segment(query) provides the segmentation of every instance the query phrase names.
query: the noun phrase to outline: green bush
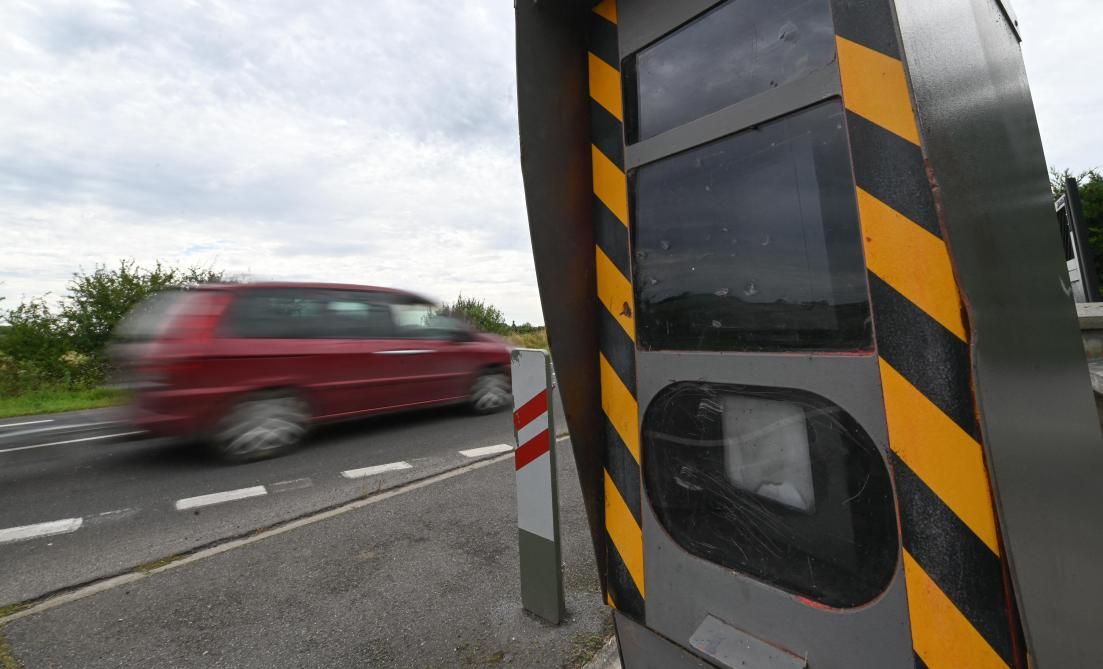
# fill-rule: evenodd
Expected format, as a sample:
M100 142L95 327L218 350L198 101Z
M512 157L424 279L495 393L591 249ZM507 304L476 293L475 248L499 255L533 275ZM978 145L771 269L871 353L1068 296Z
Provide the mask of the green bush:
M159 262L149 269L140 267L133 261L123 259L115 269L100 265L90 273L82 271L74 273L65 296L52 305L46 296L26 301L2 315L6 324L0 332L0 396L11 396L33 391L77 390L96 387L104 382L108 366L106 348L115 327L138 302L159 291L200 283L224 281L223 273L205 268L181 268L166 266Z
M504 319L503 313L497 308L481 299L471 298L465 298L461 293L455 303L441 305L440 314L462 320L471 326L483 332L501 335L509 335L510 329Z

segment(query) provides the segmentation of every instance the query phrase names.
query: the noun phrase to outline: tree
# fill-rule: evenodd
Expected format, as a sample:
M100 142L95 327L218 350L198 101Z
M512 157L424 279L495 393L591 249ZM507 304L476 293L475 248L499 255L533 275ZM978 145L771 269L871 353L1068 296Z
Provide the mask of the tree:
M121 260L117 268L112 269L99 265L90 273L82 271L75 273L69 283L67 297L62 303L60 316L68 329L71 342L71 350L88 355L100 355L106 346L115 327L138 303L150 295L164 290L202 283L220 282L224 280L223 272L197 267L184 268L165 266L159 261L150 269L139 267L134 260Z
M440 307L440 314L463 320L473 327L481 331L495 334L504 335L509 332L509 327L505 321L503 313L497 308L480 299L472 298L465 298L461 293L453 304L446 303Z
M24 380L4 386L8 395L43 384L94 385L102 382L106 369L106 348L113 329L139 301L158 291L200 283L224 281L223 272L201 267L178 268L157 263L150 269L139 267L133 260L122 260L115 269L99 265L91 272L79 271L73 274L66 294L56 305L45 296L26 301L2 315L7 324L0 332L0 374L6 373L10 378L17 370Z

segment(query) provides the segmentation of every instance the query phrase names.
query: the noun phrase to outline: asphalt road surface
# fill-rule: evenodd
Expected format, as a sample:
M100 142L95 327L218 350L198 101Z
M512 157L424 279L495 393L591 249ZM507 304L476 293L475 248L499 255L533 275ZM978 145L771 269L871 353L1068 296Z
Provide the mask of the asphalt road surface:
M117 409L1 420L0 432L0 607L31 601L140 567L148 568L165 559L360 498L372 492L501 454L513 446L510 412L476 417L460 407L361 420L320 428L302 448L285 457L240 466L217 463L195 445L143 438L128 427ZM557 410L557 434L565 431L561 410Z

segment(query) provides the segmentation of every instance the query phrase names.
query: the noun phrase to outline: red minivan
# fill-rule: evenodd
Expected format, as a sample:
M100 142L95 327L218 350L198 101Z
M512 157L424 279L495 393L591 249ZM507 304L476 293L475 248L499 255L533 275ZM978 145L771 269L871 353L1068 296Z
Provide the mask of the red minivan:
M311 423L446 404L468 403L478 413L490 413L510 405L509 346L492 336L474 332L457 320L440 316L432 302L408 292L376 287L328 284L255 283L202 285L192 289L159 293L141 304L117 327L113 355L124 384L133 389L133 422L159 436L202 437L224 460L245 461L274 456L295 447Z

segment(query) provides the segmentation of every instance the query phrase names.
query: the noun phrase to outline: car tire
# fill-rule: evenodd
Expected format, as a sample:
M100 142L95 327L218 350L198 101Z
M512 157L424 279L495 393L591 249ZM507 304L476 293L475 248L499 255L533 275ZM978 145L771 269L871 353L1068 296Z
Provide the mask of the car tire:
M215 455L223 461L238 463L275 457L289 452L299 444L305 435L309 417L308 405L294 393L284 392L268 392L252 395L234 404L219 423L211 442Z
M477 377L472 386L469 398L469 405L476 414L484 415L500 411L512 404L512 398L510 382L508 375L500 371L488 371Z

